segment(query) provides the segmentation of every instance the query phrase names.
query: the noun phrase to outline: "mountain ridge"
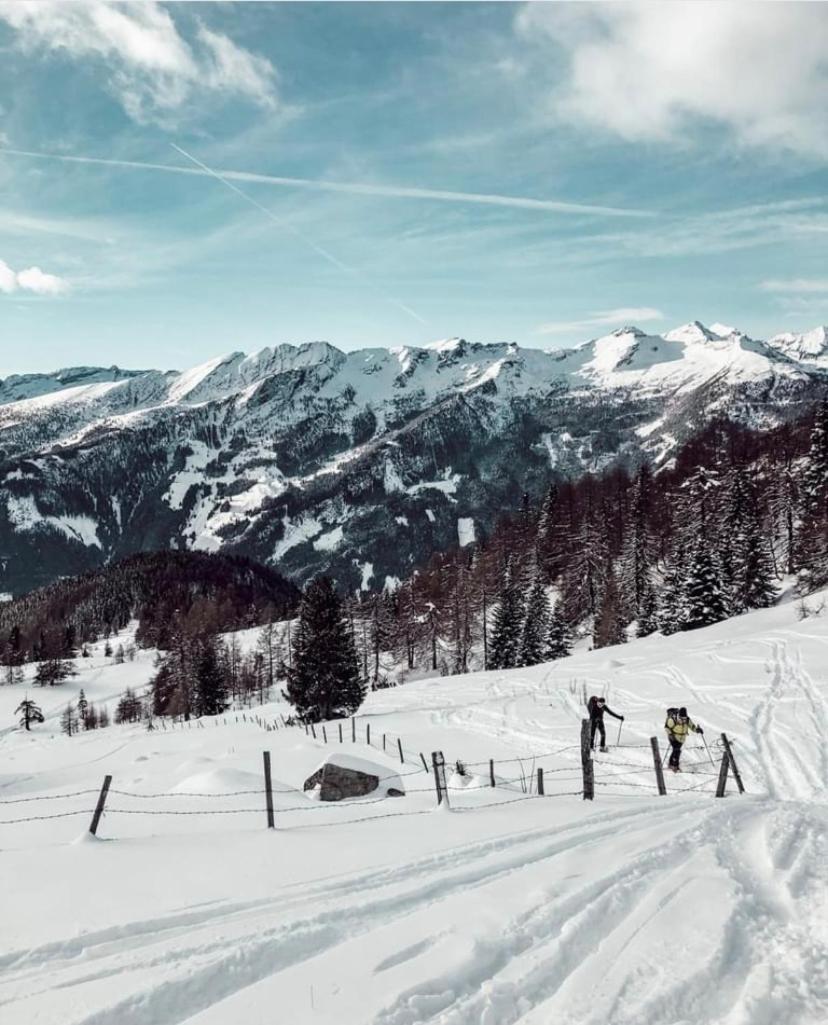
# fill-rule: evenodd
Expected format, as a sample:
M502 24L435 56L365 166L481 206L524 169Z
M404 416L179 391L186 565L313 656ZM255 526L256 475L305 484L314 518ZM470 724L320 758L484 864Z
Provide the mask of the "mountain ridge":
M433 551L486 534L500 514L516 507L524 490L539 494L551 479L647 460L662 468L677 445L719 415L760 427L772 426L828 389L828 366L783 335L773 345L717 324L718 331L694 321L658 336L629 325L570 349L528 349L511 342L484 344L451 337L422 347L369 348L344 352L325 342L275 345L251 354L230 352L183 371L76 368L33 377L37 394L0 404L0 590L15 593L147 548L177 547L242 554L276 566L300 582L323 570L335 574L348 588L378 586L407 574ZM8 391L8 379L0 384L0 400Z

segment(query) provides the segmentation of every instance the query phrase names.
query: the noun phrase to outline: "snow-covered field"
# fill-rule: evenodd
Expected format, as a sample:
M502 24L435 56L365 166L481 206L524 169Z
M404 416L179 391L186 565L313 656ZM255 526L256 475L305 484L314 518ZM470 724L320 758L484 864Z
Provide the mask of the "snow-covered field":
M824 1023L828 1018L828 804L828 611L800 622L790 604L690 634L650 639L525 670L426 680L371 695L357 722L358 744L344 731L346 751L400 773L407 796L330 805L306 798L301 786L327 752L299 728L265 731L253 715L271 722L288 709L277 704L174 730L123 726L67 738L57 734L61 708L81 687L98 704L149 678L151 653L118 667L100 656L79 664L82 674L58 689L28 688L50 717L29 735L8 728L0 738L0 886L0 1018L11 1025L266 1025L416 1025L618 1025ZM685 703L712 745L723 729L731 738L748 793L716 800L712 764L695 737L684 754L688 773L668 777L669 796L657 797L647 738L661 734L665 708ZM619 747L616 721L608 719L611 751L596 760L596 800L581 801L578 743L582 682L627 716ZM466 778L452 777L451 812L437 810L431 777L418 762L436 749L469 764ZM272 753L277 829L266 830L261 765L265 748ZM84 833L104 773L114 778L98 841ZM0 687L0 721L8 726L25 687ZM545 798L523 793L537 766L544 768ZM8 825L8 819L80 813ZM326 750L339 746L338 726L331 727ZM494 758L498 787L489 787L489 758ZM397 737L401 737L407 763L399 765ZM370 723L373 747L363 743Z

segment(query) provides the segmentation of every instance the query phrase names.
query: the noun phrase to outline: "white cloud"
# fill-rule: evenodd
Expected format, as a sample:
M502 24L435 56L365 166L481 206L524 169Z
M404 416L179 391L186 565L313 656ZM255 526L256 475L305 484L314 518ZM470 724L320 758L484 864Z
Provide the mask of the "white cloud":
M828 294L828 279L815 279L796 278L792 279L772 279L763 281L759 287L764 291L773 292L805 294Z
M69 285L66 280L55 275L43 272L39 267L35 266L16 272L4 261L0 258L0 293L10 294L20 290L40 295L58 295L69 291Z
M828 64L825 60L825 40L828 29L828 5L792 3L680 2L674 3L527 4L517 18L517 30L529 40L558 43L568 54L569 69L551 97L556 114L578 125L597 126L631 141L684 141L690 120L726 125L742 145L777 146L809 155L828 156Z
M660 320L664 320L664 315L660 310L650 307L623 307L610 310L595 312L580 320L549 322L542 324L535 329L536 334L569 334L590 329L594 327L621 326Z
M60 51L78 59L93 58L104 62L110 73L109 86L130 117L141 123L166 118L205 90L244 97L265 107L276 107L275 70L266 59L241 48L224 35L199 27L196 47L184 40L168 10L154 0L113 4L100 0L68 4L57 0L0 0L0 18L17 31L18 46L29 52L41 49Z

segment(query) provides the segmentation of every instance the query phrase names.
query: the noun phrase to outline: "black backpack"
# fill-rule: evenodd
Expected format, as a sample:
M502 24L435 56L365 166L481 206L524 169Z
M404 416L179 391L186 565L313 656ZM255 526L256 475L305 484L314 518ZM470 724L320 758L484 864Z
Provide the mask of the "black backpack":
M668 723L671 718L677 721L679 713L679 707L668 707L666 711L665 728L669 728Z

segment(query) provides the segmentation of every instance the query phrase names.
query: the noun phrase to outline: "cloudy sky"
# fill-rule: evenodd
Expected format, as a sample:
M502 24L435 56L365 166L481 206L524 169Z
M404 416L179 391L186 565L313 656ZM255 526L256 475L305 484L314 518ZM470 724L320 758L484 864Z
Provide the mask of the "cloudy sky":
M828 321L828 62L828 5L820 4L176 4L0 0L0 375L83 364L182 367L225 351L322 338L342 347L423 343L452 335L544 347L572 344L630 322L657 332L691 319L731 323L759 337Z

